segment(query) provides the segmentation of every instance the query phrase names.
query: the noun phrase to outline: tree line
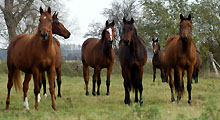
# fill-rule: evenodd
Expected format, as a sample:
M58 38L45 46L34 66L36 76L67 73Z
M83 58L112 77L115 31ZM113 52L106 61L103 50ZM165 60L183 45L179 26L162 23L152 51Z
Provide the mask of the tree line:
M118 45L119 39L120 41L121 26L123 26L122 18L125 17L128 19L132 17L135 19L136 26L138 30L138 34L145 40L147 46L151 47L151 42L152 38L158 38L161 45L162 49L164 49L166 42L168 38L174 35L179 35L179 25L180 21L179 16L181 14L188 16L190 13L192 16L193 28L192 33L193 41L196 47L200 52L204 61L206 61L209 52L213 53L215 59L218 61L220 60L220 54L219 56L220 51L219 47L220 43L220 33L219 35L220 29L220 1L212 0L142 0L138 1L134 0L124 0L118 1L116 0L111 3L111 8L107 8L103 10L102 15L106 17L107 19L111 20L115 20L116 26L116 37L114 45L117 53ZM99 23L99 26L94 27L96 23L91 23L89 27L90 31L83 37L90 37L88 33L96 32L94 31L98 29L104 28L100 25L105 23ZM95 37L99 37L100 33L92 34L93 35L98 35ZM101 31L96 31L97 32Z

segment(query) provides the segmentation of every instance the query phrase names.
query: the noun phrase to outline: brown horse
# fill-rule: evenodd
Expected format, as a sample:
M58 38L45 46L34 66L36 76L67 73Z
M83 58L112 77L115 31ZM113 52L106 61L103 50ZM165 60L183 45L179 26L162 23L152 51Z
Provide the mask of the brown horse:
M57 80L58 90L58 95L56 96L61 97L61 91L60 93L61 85L61 52L60 45L59 41L55 38L53 36L53 42L55 47L56 53L56 67L55 65L56 69ZM58 13L55 12L53 15L52 32L52 34L56 34L65 38L65 39L69 38L71 34L70 33L59 20L57 16L58 16ZM45 72L42 73L42 78L40 84L40 89L43 82L43 91L44 91L43 95L46 96L47 96L46 91L46 83Z
M160 45L158 41L158 37L156 40L152 39L152 41L153 51L154 55L152 59L153 71L153 82L155 82L156 74L156 68L160 69L161 73L161 78L162 82L167 82L165 78L164 77L164 65L162 60L164 55L164 51L162 50L160 50Z
M147 50L146 52L145 44L141 37L138 36L137 31L134 25L134 21L132 17L130 21L128 21L124 18L123 17L123 22L124 24L121 39L119 45L119 58L122 70L122 75L124 79L125 98L124 102L126 103L124 104L130 104L130 92L132 88L135 90L135 102L138 102L138 90L140 94L140 106L143 103L142 98L143 84L142 86L143 67L147 60Z
M92 93L95 97L96 94L95 89L96 80L98 88L97 91L97 95L100 95L100 91L99 91L101 83L100 73L102 68L107 68L107 79L106 81L107 91L106 95L109 95L110 77L112 70L113 65L114 63L114 59L115 55L113 50L112 45L114 37L114 20L110 25L108 21L106 21L106 25L104 31L103 29L101 39L91 38L88 39L83 43L82 48L82 53L83 73L84 79L86 86L86 95L89 95L88 89L89 77L89 66L93 68L94 68L93 81L93 88Z
M195 83L198 83L198 74L200 69L202 65L202 59L200 55L200 53L197 49L196 51L197 59L196 63L194 67L194 71L192 76L195 81Z
M56 109L54 90L55 67L56 57L56 53L55 48L53 44L52 29L52 23L51 8L49 7L47 11L43 11L43 10L40 6L40 14L41 14L37 31L35 34L21 34L13 38L10 43L8 49L7 63L8 67L8 82L7 86L8 90L8 95L6 101L6 109L9 109L10 99L10 93L13 83L15 86L16 90L22 88L21 83L20 74L20 70L24 72L29 74L33 74L34 82L35 105L35 109L38 110L38 94L40 90L39 89L39 77L41 72L46 71L48 76L49 81L50 89L52 103L52 107L55 111ZM24 101L27 101L27 92L29 85L29 81L31 80L26 78L23 84L24 97ZM29 75L25 77L30 77Z
M188 102L191 106L191 91L192 87L191 85L192 81L192 77L194 66L196 62L196 52L191 36L192 28L192 24L191 15L189 14L188 18L184 18L182 14L180 14L180 18L181 20L180 22L179 35L174 36L168 39L166 46L165 52L165 56L164 60L167 68L168 68L168 72L170 77L170 82L169 80L171 91L171 100L174 101L175 101L173 94L173 86L175 86L175 90L176 90L178 94L177 99L177 104L179 104L180 100L184 90L184 85L183 78L184 70L188 71L187 72L187 82L188 98ZM174 69L174 84L172 78L172 73L171 69Z

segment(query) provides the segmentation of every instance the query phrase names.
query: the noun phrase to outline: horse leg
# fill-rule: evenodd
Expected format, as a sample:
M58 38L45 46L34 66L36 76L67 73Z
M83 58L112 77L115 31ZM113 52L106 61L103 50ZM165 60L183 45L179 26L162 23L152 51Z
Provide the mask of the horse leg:
M174 102L175 100L173 91L174 85L173 76L173 72L170 70L172 69L168 70L169 72L169 84L171 92L171 102Z
M130 90L130 82L129 84L130 80L129 79L130 75L129 77L130 73L124 71L126 70L122 69L122 75L124 79L124 84L125 94L125 98L124 103L130 105L130 92L129 94Z
M193 67L189 67L187 71L187 84L188 98L188 104L191 105L191 93L192 85L191 87L192 79L193 70L194 68Z
M35 109L38 110L38 95L40 91L39 86L39 79L40 73L38 68L34 68L33 71L34 84L34 88L35 100Z
M31 79L32 75L33 74L29 74L25 73L25 78L23 83L23 87L24 99L24 106L28 111L29 109L28 99L27 96L27 92L29 88L29 83Z
M89 93L88 90L89 76L89 66L85 64L83 64L83 74L84 80L86 87L86 94L88 97Z
M110 76L112 72L112 69L113 65L114 64L110 65L111 66L107 68L107 80L106 81L107 91L106 95L108 96L110 93L109 94L110 81Z
M47 71L48 79L49 87L51 88L49 88L51 96L52 103L52 107L55 111L56 110L55 97L55 95L54 90L55 92L54 87L55 72L55 66L51 66L49 70Z
M43 89L44 93L42 94L46 97L47 97L46 90L46 81L45 72L42 72L42 77Z
M13 68L10 69L9 67L8 72L8 81L7 86L8 92L6 102L6 110L10 109L9 108L10 100L10 92L13 85L13 79L12 81L14 72L15 69Z
M140 102L139 100L140 103L140 107L143 103L142 97L143 87L142 83L143 71L143 67L142 67L139 69L138 70L136 74L138 75L138 87L140 95Z
M97 86L98 86L97 91L97 95L100 95L100 91L101 79L100 74L98 75Z
M138 90L139 89L135 88L135 102L138 103Z
M41 79L43 79L42 76L43 73L39 73L39 90L38 97L38 101L39 103L41 99L40 94L40 92L42 85L43 80Z
M98 76L100 76L100 69L96 68L94 68L93 81L93 88L92 92L93 96L96 96L95 87L95 85L97 81Z
M153 66L153 82L155 82L156 76L156 68L157 67Z
M195 79L195 83L198 83L198 73L199 69L195 67L194 66L195 71L194 69L195 74L195 78L193 79Z
M57 76L57 81L58 91L58 95L56 96L61 97L61 91L60 93L61 87L61 64L60 67L59 66L56 70Z
M178 93L177 100L177 104L179 104L182 96L183 88L184 90L183 85L183 78L182 73L183 75L183 70L181 68L177 68L175 72L174 70L174 75L175 77L175 73L176 71L176 76L177 80L176 78L178 85Z

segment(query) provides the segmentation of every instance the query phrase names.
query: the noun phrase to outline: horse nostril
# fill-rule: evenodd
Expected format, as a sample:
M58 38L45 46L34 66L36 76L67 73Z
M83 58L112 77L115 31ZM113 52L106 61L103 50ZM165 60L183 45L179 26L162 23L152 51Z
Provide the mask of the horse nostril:
M42 35L41 33L41 36L44 40L47 39L47 35L48 37L47 33L43 33Z

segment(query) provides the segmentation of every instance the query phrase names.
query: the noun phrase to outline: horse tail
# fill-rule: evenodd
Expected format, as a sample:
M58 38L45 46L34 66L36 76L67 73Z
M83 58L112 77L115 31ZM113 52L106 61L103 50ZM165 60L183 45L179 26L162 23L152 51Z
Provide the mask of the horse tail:
M140 82L143 82L139 79L140 77L138 71L138 69L137 71L135 67L133 71L132 69L131 78L131 82L130 80L131 86L131 88L134 93L135 88L136 89L138 89Z
M15 70L12 77L13 83L15 87L15 90L18 91L18 90L21 91L22 89L22 84L20 83L22 83L20 74L20 70L16 69Z

